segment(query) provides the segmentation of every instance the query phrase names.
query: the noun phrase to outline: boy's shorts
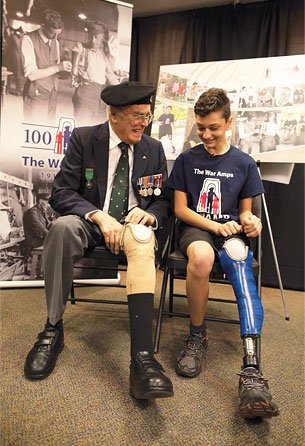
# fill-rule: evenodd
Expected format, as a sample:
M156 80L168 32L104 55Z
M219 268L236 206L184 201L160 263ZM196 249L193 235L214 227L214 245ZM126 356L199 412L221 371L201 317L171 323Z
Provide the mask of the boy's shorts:
M220 251L225 241L232 237L236 237L242 239L246 245L250 246L250 242L247 236L243 233L235 234L232 236L224 237L207 231L196 227L187 226L183 231L179 241L179 248L182 253L187 257L187 249L189 245L193 242L198 241L204 241L210 244L216 253Z

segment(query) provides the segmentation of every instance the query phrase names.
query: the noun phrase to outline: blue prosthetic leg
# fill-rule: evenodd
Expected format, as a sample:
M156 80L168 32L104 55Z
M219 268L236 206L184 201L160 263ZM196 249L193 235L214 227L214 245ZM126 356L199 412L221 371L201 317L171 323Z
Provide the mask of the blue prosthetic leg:
M253 254L241 239L233 237L227 240L218 254L221 266L227 276L233 287L238 306L240 321L240 329L241 337L249 336L254 338L260 336L263 320L263 308L257 291L252 269L252 264Z

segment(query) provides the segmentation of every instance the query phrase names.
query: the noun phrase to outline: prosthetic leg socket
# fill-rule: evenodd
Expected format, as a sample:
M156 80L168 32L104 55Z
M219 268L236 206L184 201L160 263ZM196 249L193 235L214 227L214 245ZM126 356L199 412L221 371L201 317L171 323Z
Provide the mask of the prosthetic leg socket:
M156 275L155 270L155 251L156 241L154 233L152 229L143 225L135 225L128 223L130 224L125 225L122 232L121 243L127 258L128 265L127 270L126 281L127 295L142 293L150 293L154 294L155 288L155 280Z

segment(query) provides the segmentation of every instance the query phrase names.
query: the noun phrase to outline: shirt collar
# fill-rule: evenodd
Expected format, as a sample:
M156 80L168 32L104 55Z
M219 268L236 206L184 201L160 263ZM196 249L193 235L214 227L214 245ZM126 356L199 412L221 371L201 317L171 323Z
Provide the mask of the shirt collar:
M109 143L109 150L111 150L117 147L120 142L122 142L122 141L116 134L113 130L111 126L110 122L108 122L109 130L109 136L110 134ZM134 145L132 145L130 144L129 146L132 151L134 151Z
M47 38L44 34L41 28L39 28L38 31L40 35L40 36L45 43L48 43L50 39Z
M98 54L102 54L102 51L99 49L89 48L89 52L92 52Z

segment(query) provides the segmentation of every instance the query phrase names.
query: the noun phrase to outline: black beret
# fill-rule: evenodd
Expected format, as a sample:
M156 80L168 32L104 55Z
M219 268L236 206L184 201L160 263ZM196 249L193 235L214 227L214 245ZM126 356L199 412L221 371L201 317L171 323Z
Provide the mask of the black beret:
M135 81L128 81L115 85L111 85L102 90L101 95L101 99L107 104L113 106L125 106L137 104L150 104L152 101L152 97L155 93L156 89L154 86Z

